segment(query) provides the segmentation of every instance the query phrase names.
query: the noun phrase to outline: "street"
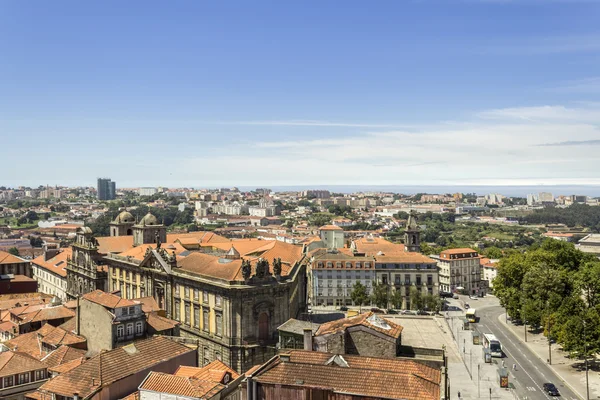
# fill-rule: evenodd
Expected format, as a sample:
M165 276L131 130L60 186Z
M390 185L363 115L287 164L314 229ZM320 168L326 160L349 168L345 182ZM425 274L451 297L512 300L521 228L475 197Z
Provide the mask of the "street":
M506 357L502 359L510 372L509 382L514 385L516 394L519 399L548 399L552 398L543 391L542 387L544 383L549 382L554 383L558 389L563 399L576 400L581 398L560 380L549 367L532 352L526 345L522 343L510 332L500 325L498 318L505 313L503 308L499 306L496 297L489 296L479 300L472 300L466 297L460 301L469 302L471 307L476 308L479 319L478 323L474 324L476 329L481 333L493 333L500 341ZM500 365L502 361L498 358L494 358ZM512 369L513 364L516 364L516 370Z

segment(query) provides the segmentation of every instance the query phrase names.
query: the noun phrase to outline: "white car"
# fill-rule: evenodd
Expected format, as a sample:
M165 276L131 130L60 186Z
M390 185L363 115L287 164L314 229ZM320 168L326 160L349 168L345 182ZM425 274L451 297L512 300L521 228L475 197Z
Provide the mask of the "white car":
M475 295L470 295L469 298L473 300L478 300L478 297Z

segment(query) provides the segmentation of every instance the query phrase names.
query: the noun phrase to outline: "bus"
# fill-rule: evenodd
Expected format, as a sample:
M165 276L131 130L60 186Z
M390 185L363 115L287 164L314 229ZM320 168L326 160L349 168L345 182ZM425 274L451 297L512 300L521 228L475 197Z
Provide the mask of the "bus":
M483 334L483 343L484 347L489 348L492 357L498 357L502 358L503 356L502 346L499 340L494 335L490 333Z
M466 319L471 323L475 323L477 322L476 309L472 308L469 308L466 313Z

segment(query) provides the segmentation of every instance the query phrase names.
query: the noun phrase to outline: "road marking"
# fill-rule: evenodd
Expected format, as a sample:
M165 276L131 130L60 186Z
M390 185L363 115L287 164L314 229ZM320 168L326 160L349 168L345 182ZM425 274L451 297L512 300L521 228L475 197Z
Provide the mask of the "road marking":
M505 351L515 362L519 367L530 379L534 385L544 393L544 396L548 399L550 399L542 390L541 388L533 378L528 372L526 369L524 369L517 359L513 356L510 353L507 348ZM490 320L491 323L498 328L498 327L494 321ZM508 337L507 335L503 334L509 341L509 342L513 343ZM514 373L513 371L513 375L514 377ZM499 330L502 331L502 329Z
M535 387L527 387L527 390L534 392L536 391Z

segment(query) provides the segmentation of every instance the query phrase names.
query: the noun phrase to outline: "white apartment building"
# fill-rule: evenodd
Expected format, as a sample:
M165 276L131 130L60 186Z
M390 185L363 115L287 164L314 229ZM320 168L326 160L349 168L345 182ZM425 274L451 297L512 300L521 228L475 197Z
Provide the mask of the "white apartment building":
M481 265L481 272L482 286L487 285L488 288L493 288L493 280L496 278L498 269L498 259L493 259L486 262L486 263Z
M67 288L67 274L66 270L67 262L67 258L73 257L71 248L65 248L63 249L45 249L44 254L32 260L32 268L33 278L37 280L38 284L38 291L44 293L55 296L64 301L68 301L66 292Z
M311 258L309 264L308 289L309 304L334 306L352 305L351 294L355 283L359 282L366 287L367 294L371 295L372 283L375 279L375 261L373 257L359 257L334 249L317 249Z
M157 193L158 193L158 189L154 187L143 187L138 189L140 190L138 191L140 196L151 196Z
M481 271L480 264L480 257L477 251L467 248L460 248L458 249L451 249L443 251L439 255L430 257L437 261L439 276L439 291L452 292L456 290L463 290L470 294L480 294Z

